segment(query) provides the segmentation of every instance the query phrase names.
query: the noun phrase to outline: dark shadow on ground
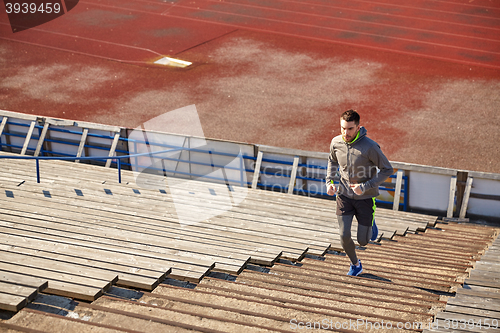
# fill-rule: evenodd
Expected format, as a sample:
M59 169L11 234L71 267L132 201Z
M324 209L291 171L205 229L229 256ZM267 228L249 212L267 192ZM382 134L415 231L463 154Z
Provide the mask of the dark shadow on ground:
M36 310L48 313L57 314L57 315L66 316L75 309L79 302L65 297L45 294L41 293L26 307Z
M369 273L361 273L361 274L357 276L360 277L374 280L388 282L393 282L389 279L385 278Z
M451 297L455 297L456 293L457 292L452 292L440 291L426 288L420 287L415 287L416 289L428 292L434 294L434 295Z

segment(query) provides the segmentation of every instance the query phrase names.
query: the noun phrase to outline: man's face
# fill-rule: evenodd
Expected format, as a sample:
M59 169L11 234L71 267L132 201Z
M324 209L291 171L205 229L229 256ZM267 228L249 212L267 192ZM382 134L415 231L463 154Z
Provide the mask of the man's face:
M340 123L341 127L341 132L343 139L347 142L351 142L356 136L360 128L360 124L356 125L354 121L350 121L348 122L342 119Z

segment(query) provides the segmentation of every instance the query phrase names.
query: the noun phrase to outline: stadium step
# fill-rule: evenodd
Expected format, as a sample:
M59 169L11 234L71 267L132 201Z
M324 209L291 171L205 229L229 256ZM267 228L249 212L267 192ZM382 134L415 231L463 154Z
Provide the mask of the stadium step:
M429 323L436 318L445 318L441 311L445 308L447 298L453 294L442 290L428 277L421 278L425 285L414 283L400 283L398 271L388 271L386 276L371 268L371 260L365 260L367 272L357 277L345 276L346 257L338 254L327 254L322 257L309 257L295 263L277 263L270 267L251 265L238 275L211 273L196 284L185 282L181 283L168 278L151 292L112 287L106 293L91 304L67 299L68 304L57 307L58 313L41 317L43 307L55 307L49 302L43 302L44 298L55 296L41 295L25 310L21 311L9 321L9 325L32 328L29 323L33 321L42 321L43 332L54 332L43 325L44 321L55 316L56 327L61 322L76 325L84 323L95 329L109 329L146 332L182 332L188 329L205 332L232 332L236 331L283 332L306 325L319 325L343 332L380 332L380 323L392 323L394 328L384 328L383 332L400 331L395 325L408 325L408 332L421 331L422 323ZM389 244L388 254L392 252L393 248L405 243L384 240L373 248L380 249ZM464 254L469 257L463 260L474 262L479 256L478 250L471 246ZM454 274L458 274L466 268L461 267L448 273L448 287ZM491 238L487 248L499 232L495 229L486 228ZM429 269L432 273L434 268L421 269L423 274ZM419 236L432 236L422 232ZM364 250L369 253L371 246Z
M4 309L16 314L0 324L2 330L55 332L66 326L68 332L90 329L97 331L181 332L185 331L220 332L249 331L261 332L282 331L318 324L340 332L380 332L372 323L387 322L429 322L445 308L447 300L466 280L477 261L499 233L497 229L467 224L442 223L432 216L378 209L375 216L380 230L379 240L357 249L365 271L358 277L345 276L350 262L341 251L335 213L335 201L190 180L189 189L178 183L166 186L167 179L159 177L161 186L142 188L137 186L132 172L123 170L121 185L117 181L117 171L96 166L58 161L43 161L40 184L35 182L33 161L0 161L0 301ZM179 206L186 209L187 223L180 223L175 211ZM214 216L199 221L197 214L208 212ZM226 206L233 209L220 209L229 199L240 204ZM36 284L26 286L26 276L35 277ZM55 299L66 300L62 307L50 303ZM477 281L483 281L485 276L475 274ZM360 322L373 325L358 327ZM408 332L421 330L412 326ZM397 331L395 327L384 331Z

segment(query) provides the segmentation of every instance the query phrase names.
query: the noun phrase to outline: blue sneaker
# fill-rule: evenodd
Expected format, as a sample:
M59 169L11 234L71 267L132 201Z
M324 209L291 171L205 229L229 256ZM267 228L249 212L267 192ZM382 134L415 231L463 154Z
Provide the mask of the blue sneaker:
M371 241L375 241L377 239L378 235L378 228L375 222L375 220L373 220L372 229L372 234L370 239Z
M363 270L362 265L360 260L358 260L359 264L359 266L356 266L352 264L350 265L350 269L347 275L352 276L358 276Z

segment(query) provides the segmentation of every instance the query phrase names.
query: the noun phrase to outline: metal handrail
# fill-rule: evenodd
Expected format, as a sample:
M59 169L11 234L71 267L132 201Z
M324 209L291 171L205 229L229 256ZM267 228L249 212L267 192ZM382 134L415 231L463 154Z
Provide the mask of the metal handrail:
M17 159L36 160L37 183L40 183L40 171L39 160L102 160L117 159L118 171L118 182L121 183L121 159L126 158L132 158L142 156L148 156L165 153L178 151L181 150L185 150L185 148L178 148L176 149L172 149L161 151L142 153L128 155L112 156L104 156L82 157L68 157L46 156L20 156L4 155L0 155L0 159Z

